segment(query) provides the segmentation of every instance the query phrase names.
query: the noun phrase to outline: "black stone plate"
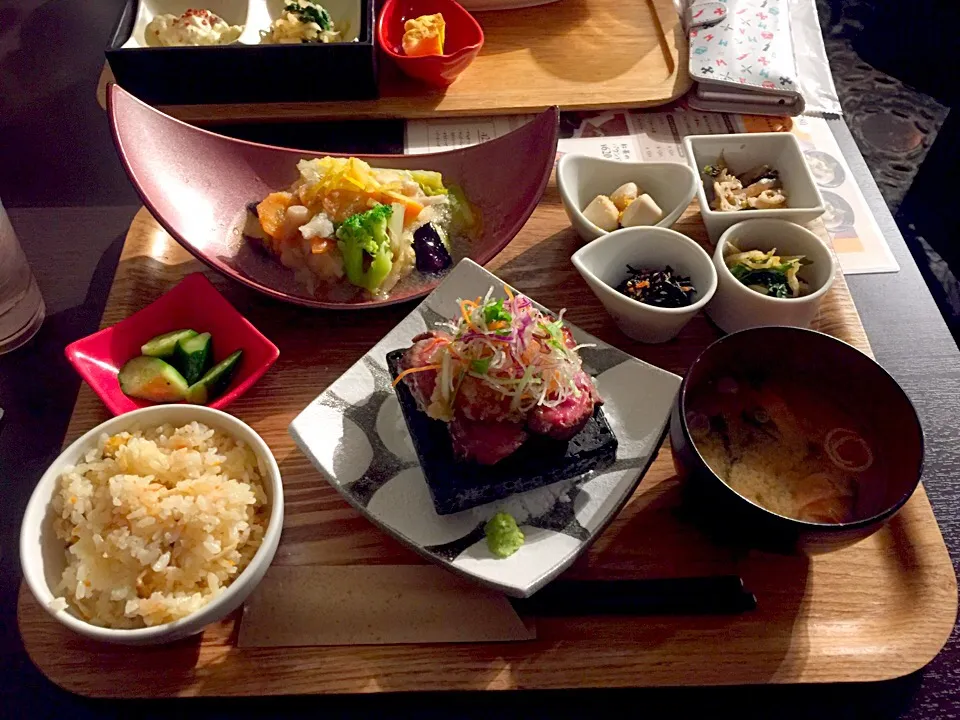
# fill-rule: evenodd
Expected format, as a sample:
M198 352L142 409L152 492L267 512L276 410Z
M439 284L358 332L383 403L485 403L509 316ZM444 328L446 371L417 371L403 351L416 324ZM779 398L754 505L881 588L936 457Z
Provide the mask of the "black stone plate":
M401 408L421 464L437 513L441 515L454 513L563 480L577 479L589 473L612 465L616 458L617 441L599 405L582 431L567 442L558 441L542 436L534 435L512 455L492 466L459 460L454 457L447 423L429 418L421 409L406 384L401 382L396 387ZM400 359L406 350L396 350L387 354L386 359L392 377L396 378L400 371Z

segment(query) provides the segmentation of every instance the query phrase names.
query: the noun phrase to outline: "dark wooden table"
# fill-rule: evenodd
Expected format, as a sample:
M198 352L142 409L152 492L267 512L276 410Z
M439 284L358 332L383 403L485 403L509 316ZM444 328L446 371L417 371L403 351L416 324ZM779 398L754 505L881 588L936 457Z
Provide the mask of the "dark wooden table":
M30 102L15 106L0 91L0 189L47 300L49 318L34 343L0 360L0 405L7 413L0 426L0 587L0 717L115 717L297 715L328 717L488 717L492 715L573 717L603 710L676 717L858 717L956 718L960 704L960 634L955 630L946 648L925 670L899 680L875 684L783 687L512 693L296 698L245 701L193 700L142 703L89 701L59 690L35 670L23 652L16 629L15 600L19 577L17 539L20 517L34 483L58 452L79 383L61 355L65 344L96 329L126 229L138 205L120 169L93 96L105 39L119 0L94 4L64 1L0 4L0 90L10 88L13 74L19 87L30 90ZM851 276L848 281L878 360L901 382L919 410L929 443L924 481L955 565L960 561L960 448L960 355L844 123L832 122L835 135L903 270L895 275ZM252 138L341 150L397 151L403 140L399 123L367 123L359 127L240 128L232 131ZM4 26L17 28L18 16L30 46L5 44ZM23 79L28 68L45 58L49 65L30 85Z

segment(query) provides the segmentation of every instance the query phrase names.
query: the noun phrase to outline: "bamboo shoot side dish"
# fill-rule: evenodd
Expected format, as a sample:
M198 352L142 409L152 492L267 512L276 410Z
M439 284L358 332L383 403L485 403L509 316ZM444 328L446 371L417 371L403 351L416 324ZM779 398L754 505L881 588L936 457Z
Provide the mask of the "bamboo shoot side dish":
M773 209L787 207L788 198L780 179L778 170L767 165L762 165L738 174L733 173L726 164L722 153L715 165L706 165L703 170L708 183L712 183L713 196L711 207L714 211L727 212L754 209Z

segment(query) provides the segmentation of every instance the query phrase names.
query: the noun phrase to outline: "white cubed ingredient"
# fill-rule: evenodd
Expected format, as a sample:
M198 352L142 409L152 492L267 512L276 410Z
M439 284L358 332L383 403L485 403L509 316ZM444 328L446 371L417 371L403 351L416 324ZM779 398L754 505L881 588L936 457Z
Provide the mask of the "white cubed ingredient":
M304 239L308 240L315 237L324 238L332 238L334 235L334 226L331 220L326 214L321 212L316 215L306 223L300 226L299 230Z
M602 230L609 232L618 229L618 224L619 212L609 197L602 195L598 195L593 199L583 211L584 217Z
M627 207L623 212L620 218L620 223L623 227L646 226L654 225L664 217L663 212L653 199L647 194L642 194Z
M286 209L281 226L278 232L278 239L285 241L293 237L299 227L310 221L310 212L305 206L299 205L292 205Z
M639 196L639 190L637 185L631 181L622 185L618 188L610 195L610 199L621 213Z

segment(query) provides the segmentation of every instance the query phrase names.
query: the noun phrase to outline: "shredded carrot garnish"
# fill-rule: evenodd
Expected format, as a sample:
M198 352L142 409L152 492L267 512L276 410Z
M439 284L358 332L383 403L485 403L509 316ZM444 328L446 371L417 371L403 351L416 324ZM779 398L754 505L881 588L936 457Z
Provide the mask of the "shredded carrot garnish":
M439 347L450 342L444 338L434 338L424 351L424 356L428 357Z
M510 413L519 417L539 405L554 407L571 397L578 396L582 364L575 350L567 346L561 313L555 320L533 307L530 301L503 285L508 301L491 297L493 288L484 298L458 300L460 315L449 322L438 324L453 331L446 343L423 343L422 362L431 364L405 372L397 381L410 372L450 369L444 376L443 411L453 411L461 384L467 376L478 378L510 402Z
M403 371L394 379L392 386L394 387L406 376L410 374L430 370L439 370L442 366L439 364L433 364L415 368L410 368Z
M460 306L464 319L468 326L475 332L481 332L477 326L473 322L470 316L470 312L466 309L469 307L476 309L477 303L465 300L461 300Z

